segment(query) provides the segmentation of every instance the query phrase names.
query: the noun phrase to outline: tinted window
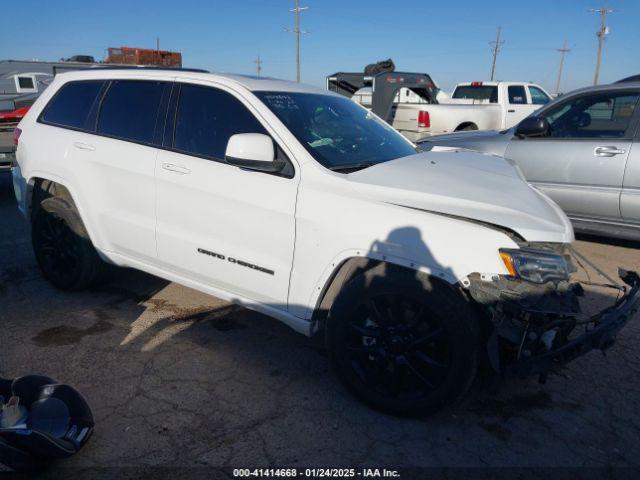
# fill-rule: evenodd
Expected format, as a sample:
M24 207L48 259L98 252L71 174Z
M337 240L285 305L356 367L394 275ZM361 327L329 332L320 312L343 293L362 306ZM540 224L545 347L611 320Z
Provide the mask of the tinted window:
M219 159L224 159L228 140L232 135L242 133L267 133L250 111L238 100L226 92L212 88L194 85L182 84L178 107L176 121L174 141L174 148L183 152Z
M103 85L104 81L81 81L64 84L54 96L45 109L41 117L42 121L53 124L75 128L85 128L85 123L92 106L97 99L100 90Z
M489 103L497 103L498 99L497 90L497 86L469 85L464 86L458 86L453 93L452 98L457 99L469 99L485 101L489 101Z
M352 168L356 169L414 154L417 150L391 127L349 99L332 95L284 92L257 92L256 94L287 127L317 161L326 167L334 170Z
M146 81L119 81L113 81L106 94L101 106L98 122L98 133L127 140L145 143L152 143L164 86L164 82Z
M35 89L34 85L33 78L29 77L18 77L18 83L20 88L23 89Z
M524 86L512 86L514 85L508 87L508 95L510 104L526 104L527 102Z
M543 91L539 88L534 86L529 86L529 91L531 96L532 104L541 105L547 104L550 100L550 97Z
M623 138L638 103L639 94L622 93L603 93L581 97L568 101L557 107L546 111L544 115L551 127L550 136L561 138Z

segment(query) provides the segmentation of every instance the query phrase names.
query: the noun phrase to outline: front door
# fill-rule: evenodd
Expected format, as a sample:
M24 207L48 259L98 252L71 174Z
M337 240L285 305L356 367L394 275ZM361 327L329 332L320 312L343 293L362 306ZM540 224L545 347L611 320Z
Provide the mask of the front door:
M589 93L570 98L541 113L550 123L550 133L547 137L521 139L514 137L509 144L505 156L517 162L528 181L538 186L561 206L569 216L602 219L620 219L620 196L627 158L630 150L634 109L638 101L638 93L622 91Z
M299 178L290 162L288 174L278 175L246 170L227 164L224 159L228 138L237 133L270 133L258 118L256 111L232 92L204 85L176 83L170 109L169 132L165 132L165 149L159 152L156 167L157 189L157 233L158 257L163 266L179 275L238 296L269 304L277 308L286 309L289 281L293 258L295 231L295 205ZM278 147L279 155L285 155Z

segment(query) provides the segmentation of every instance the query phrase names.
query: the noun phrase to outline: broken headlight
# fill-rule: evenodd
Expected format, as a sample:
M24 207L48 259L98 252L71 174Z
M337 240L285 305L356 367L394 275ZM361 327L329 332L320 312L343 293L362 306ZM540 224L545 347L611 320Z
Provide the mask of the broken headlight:
M556 281L567 280L569 277L569 266L566 258L562 255L554 253L524 248L522 249L500 249L500 256L505 265L510 276L516 277L528 281L541 284L551 281Z

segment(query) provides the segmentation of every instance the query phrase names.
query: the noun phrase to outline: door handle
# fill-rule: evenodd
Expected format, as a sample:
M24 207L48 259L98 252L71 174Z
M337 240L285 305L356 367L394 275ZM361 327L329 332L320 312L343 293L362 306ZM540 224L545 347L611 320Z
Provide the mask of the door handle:
M77 149L91 151L95 151L95 146L81 142L75 142L74 145Z
M611 157L615 155L624 154L627 152L623 149L619 149L614 146L599 146L594 148L594 155L601 157Z
M162 168L168 171L169 171L182 174L190 174L191 170L190 169L183 166L170 163L162 163Z
M515 113L515 109L510 109L509 108L508 113Z

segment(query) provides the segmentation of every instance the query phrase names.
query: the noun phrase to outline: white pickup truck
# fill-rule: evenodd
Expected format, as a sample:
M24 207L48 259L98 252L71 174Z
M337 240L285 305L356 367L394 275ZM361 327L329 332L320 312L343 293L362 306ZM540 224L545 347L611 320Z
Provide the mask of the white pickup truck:
M382 115L373 108L374 112L382 116L397 130L413 142L433 135L466 130L499 130L512 127L524 118L551 100L550 95L539 85L527 82L469 82L458 84L449 99L436 89L416 89L409 86L399 88L394 93L393 104L387 116ZM371 109L375 102L374 97L383 93L379 88L366 86L354 92L351 98L356 102ZM395 80L400 78L389 77Z

